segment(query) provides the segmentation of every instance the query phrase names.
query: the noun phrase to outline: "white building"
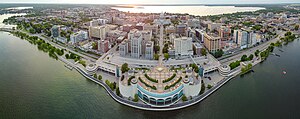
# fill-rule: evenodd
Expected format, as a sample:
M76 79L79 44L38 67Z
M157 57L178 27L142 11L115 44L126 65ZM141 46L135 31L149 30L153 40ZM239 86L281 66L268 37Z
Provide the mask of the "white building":
M145 58L151 60L153 59L153 49L154 43L151 41L146 42L146 43L145 47L146 45L145 50Z
M128 51L128 40L124 40L123 42L119 44L119 50L120 56L124 56L123 57L127 55Z
M192 38L190 37L179 37L181 38L176 38L174 39L174 43L175 55L179 56L177 55L182 56L193 55L192 42Z
M249 34L249 40L250 38L249 42L250 41L249 45L250 47L256 45L257 43L257 33L252 32L250 33Z
M90 38L94 38L102 40L105 40L106 36L107 33L110 29L108 25L105 25L101 26L90 26L89 29L89 36Z
M60 37L56 37L56 40L62 43L67 43L67 38L59 36Z
M235 35L234 37L237 38L237 44L240 48L241 49L247 48L248 46L249 39L249 35L247 31L238 30L237 37L235 32L234 36Z
M139 58L141 56L142 52L142 43L141 45L142 41L142 35L141 33L137 33L135 34L131 34L129 38L130 38L131 48L131 57L135 58Z
M88 39L88 33L85 31L79 31L75 33L70 35L70 41L73 45L74 44L78 42L83 41Z

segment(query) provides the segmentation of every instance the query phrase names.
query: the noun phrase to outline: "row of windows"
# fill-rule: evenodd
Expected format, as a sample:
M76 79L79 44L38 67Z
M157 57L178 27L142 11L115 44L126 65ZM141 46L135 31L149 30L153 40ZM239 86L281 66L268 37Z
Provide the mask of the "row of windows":
M173 97L169 97L165 99L157 99L150 97L150 99L147 95L143 94L138 90L138 94L139 98L148 103L152 105L168 105L173 103L177 101L181 98L183 94L183 90L180 91L179 94L174 95Z

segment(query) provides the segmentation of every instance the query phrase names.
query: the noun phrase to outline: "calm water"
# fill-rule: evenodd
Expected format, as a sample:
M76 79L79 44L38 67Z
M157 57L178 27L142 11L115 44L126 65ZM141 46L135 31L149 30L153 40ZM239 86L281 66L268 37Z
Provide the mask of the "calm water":
M250 11L254 11L262 9L264 9L265 8L257 7L244 7L226 6L137 6L133 8L124 8L114 7L112 8L117 9L121 11L135 13L159 13L163 12L174 13L188 13L192 15L197 15L201 16L214 15L229 13L243 12Z
M300 41L296 41L286 46L282 46L283 53L275 49L275 52L279 53L281 57L270 56L267 61L253 68L256 72L242 77L234 78L215 93L199 104L181 110L164 112L155 112L143 111L124 106L116 102L108 95L102 87L84 78L77 71L71 71L64 67L64 64L49 57L48 54L37 50L36 46L32 45L25 41L1 31L0 33L0 111L0 118L95 118L108 119L122 118L126 119L161 118L182 119L180 118L217 119L249 119L258 118L263 119L267 118L276 119L299 119L300 102L300 76L299 72L300 62ZM287 74L283 75L281 70L286 70Z

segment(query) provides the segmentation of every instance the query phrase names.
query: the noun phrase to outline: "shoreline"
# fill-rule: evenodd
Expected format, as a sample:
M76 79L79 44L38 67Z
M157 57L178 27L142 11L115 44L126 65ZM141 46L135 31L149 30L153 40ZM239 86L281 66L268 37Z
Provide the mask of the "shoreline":
M97 79L89 75L88 74L85 70L80 67L64 58L62 57L64 56L58 56L58 60L62 61L64 64L69 66L73 68L84 77L89 80L102 86L110 96L111 97L117 102L130 107L143 110L150 111L169 111L176 110L189 107L201 102L202 101L219 89L225 84L242 73L241 72L240 70L232 70L231 75L228 77L224 78L211 88L205 91L204 93L194 97L191 99L187 101L179 103L176 103L167 107L161 107L163 108L155 107L141 103L137 103L130 100L125 99L119 96L113 91L111 90L109 86L104 83L104 81L100 80ZM263 61L264 60L259 60L261 61L255 62L253 63L253 67ZM12 31L4 31L2 32L7 32L13 35ZM20 38L21 37L15 36L16 37Z

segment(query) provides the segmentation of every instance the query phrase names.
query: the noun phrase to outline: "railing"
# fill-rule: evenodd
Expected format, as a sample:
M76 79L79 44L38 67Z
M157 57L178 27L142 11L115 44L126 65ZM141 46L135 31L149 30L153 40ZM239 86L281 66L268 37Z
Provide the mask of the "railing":
M98 84L102 86L108 93L113 99L122 104L132 107L144 110L158 111L162 111L173 110L184 108L195 104L201 101L207 97L226 83L232 78L234 77L234 76L224 79L216 84L216 85L203 94L200 95L192 99L182 103L176 104L170 106L164 107L155 107L148 105L140 103L133 102L126 99L122 98L117 95L102 81L100 81L90 76L84 71L79 67L75 66L75 69L85 77Z

